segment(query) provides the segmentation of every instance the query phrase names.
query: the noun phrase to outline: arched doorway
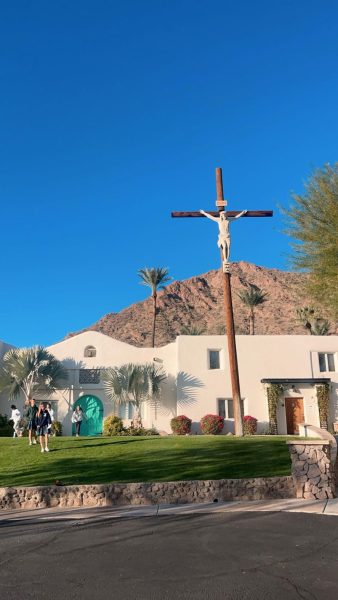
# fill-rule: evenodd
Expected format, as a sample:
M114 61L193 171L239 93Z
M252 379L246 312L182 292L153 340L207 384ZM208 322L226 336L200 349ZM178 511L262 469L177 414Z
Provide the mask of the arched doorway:
M91 395L84 395L77 400L74 405L74 411L77 406L81 406L82 409L86 416L83 420L81 428L81 435L86 436L96 436L102 434L103 424L103 406L102 402L98 397ZM75 432L75 426L73 426L73 435Z

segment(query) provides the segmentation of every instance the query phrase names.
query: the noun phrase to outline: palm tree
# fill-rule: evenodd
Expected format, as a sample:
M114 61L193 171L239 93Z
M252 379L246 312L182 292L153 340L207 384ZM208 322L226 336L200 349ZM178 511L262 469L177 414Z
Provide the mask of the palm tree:
M22 393L27 401L37 393L42 392L48 397L59 388L63 387L68 377L67 372L62 363L55 358L51 353L41 346L37 346L30 348L16 349L12 349L5 353L0 371L0 392L4 392L8 394L9 399L13 400Z
M299 322L303 325L309 335L311 335L314 320L317 318L317 312L315 308L311 306L304 306L296 309L296 317Z
M199 336L204 334L206 330L205 331L205 327L196 325L187 325L182 327L180 334L183 335L194 335Z
M151 268L145 267L146 268L138 270L138 274L141 279L141 284L150 287L153 301L153 315L152 338L152 347L155 347L155 331L156 327L157 305L157 290L163 288L165 283L167 283L171 278L167 268L155 267Z
M249 284L249 288L237 293L237 294L240 299L249 309L249 331L250 335L254 335L255 331L254 309L258 306L263 304L267 299L268 293L263 291L258 287L252 284Z
M105 369L102 374L103 385L107 396L111 401L119 405L132 402L136 410L136 417L134 421L138 426L142 427L141 411L141 407L144 402L147 402L156 404L161 392L161 384L166 378L166 374L161 367L156 366L151 363L139 364L128 363L118 367Z
M330 328L330 324L328 320L321 318L318 310L312 306L304 306L296 309L296 317L299 322L303 325L309 335L327 335Z
M312 328L312 335L327 335L329 334L330 326L330 322L327 320L318 318L314 324Z

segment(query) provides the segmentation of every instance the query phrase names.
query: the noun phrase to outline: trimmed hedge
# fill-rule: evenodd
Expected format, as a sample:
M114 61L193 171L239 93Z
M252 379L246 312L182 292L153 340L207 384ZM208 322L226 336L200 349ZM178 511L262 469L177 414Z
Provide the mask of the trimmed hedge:
M220 433L223 429L224 425L224 418L218 415L208 414L201 418L200 424L201 430L203 434L211 434L215 435Z
M247 415L243 417L243 431L244 435L253 435L257 433L257 419L249 415Z
M185 416L186 415L181 415L171 419L170 425L172 430L173 434L178 435L185 435L190 433L191 429L192 420Z

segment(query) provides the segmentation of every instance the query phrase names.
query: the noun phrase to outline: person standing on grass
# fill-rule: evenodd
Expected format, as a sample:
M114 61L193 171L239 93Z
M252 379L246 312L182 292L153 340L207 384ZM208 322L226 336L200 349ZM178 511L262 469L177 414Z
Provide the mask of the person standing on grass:
M47 409L50 415L51 420L51 424L49 428L49 435L53 435L54 434L53 429L54 415L54 411L52 407L51 403L47 403Z
M36 436L36 418L38 410L38 407L36 406L35 399L30 399L29 404L24 416L28 419L29 446L30 445L35 444L37 443Z
M75 429L76 437L79 437L83 420L86 418L81 406L78 405L74 411L73 412L71 420L75 425Z
M13 434L13 438L21 436L20 433L21 431L20 426L21 414L14 404L10 406L12 411L11 415L11 419L13 422L13 430L14 430Z
M41 452L49 452L48 443L48 438L49 430L51 423L51 418L45 402L42 402L39 407L36 419L37 431L40 440Z

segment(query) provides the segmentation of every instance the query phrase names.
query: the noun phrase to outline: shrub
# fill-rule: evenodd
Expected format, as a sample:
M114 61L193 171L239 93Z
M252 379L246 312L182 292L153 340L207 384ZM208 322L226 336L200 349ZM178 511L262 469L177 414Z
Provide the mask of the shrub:
M0 413L0 437L12 437L13 435L13 429L12 424L11 426L12 420L10 423L6 415L1 415Z
M159 436L159 433L156 428L152 427L150 428L145 430L145 435L148 436Z
M115 436L123 434L126 431L123 425L123 423L122 419L117 416L112 415L105 418L104 421L103 431L103 435L108 436Z
M130 427L126 429L123 435L136 436L148 436L159 435L158 431L153 427L149 429L147 429L143 427L136 427L130 426Z
M131 425L126 431L126 434L130 436L145 436L146 434L146 430L143 426L135 427Z
M249 415L243 417L243 431L244 435L253 435L257 433L257 419Z
M62 436L62 423L59 421L54 421L52 424L52 434L55 436Z
M224 418L218 415L208 414L201 419L200 424L201 430L203 434L214 434L212 435L219 434L223 430L224 422Z
M172 431L175 435L184 435L190 433L192 421L187 417L185 415L181 415L171 419L170 424Z

